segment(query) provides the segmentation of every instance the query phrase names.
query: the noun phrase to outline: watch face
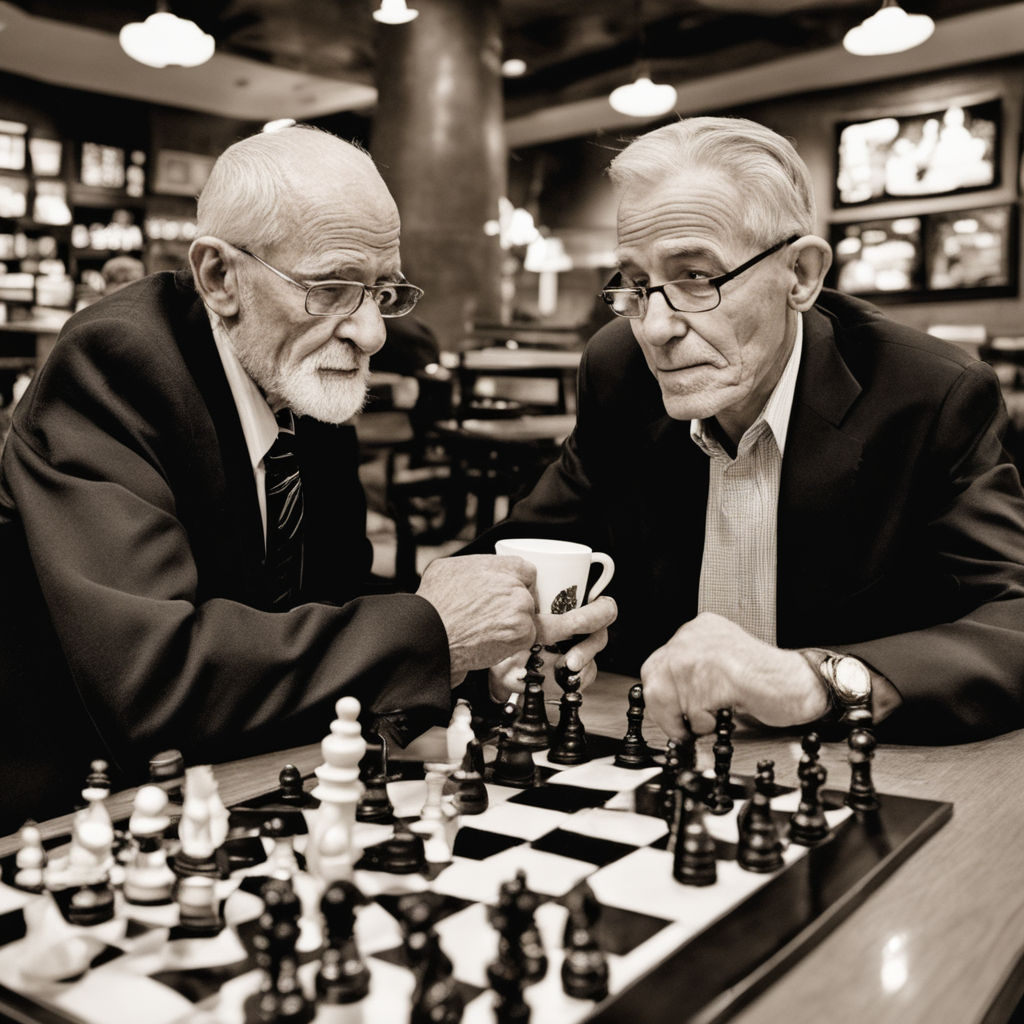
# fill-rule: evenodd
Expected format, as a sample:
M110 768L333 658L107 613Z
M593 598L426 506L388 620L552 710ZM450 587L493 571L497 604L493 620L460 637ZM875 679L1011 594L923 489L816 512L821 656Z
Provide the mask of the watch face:
M867 700L871 693L871 681L870 672L863 663L852 657L843 657L834 662L834 677L836 687L844 701L855 703Z

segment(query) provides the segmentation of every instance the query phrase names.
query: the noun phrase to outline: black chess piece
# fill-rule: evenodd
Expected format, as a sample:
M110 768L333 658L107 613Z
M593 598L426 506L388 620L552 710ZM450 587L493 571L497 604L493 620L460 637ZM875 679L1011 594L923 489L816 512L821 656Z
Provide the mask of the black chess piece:
M817 732L812 731L804 735L801 741L802 753L797 769L797 776L802 782L806 768L810 765L817 763L820 755L821 740Z
M452 963L441 948L435 925L439 908L434 893L406 894L399 900L398 910L404 933L404 949L407 961L415 980L409 1024L459 1024L464 1008L464 999L453 975Z
M712 814L721 815L729 812L735 805L730 790L731 764L734 750L731 738L735 726L731 709L723 708L716 713L716 740L713 747L715 780L708 797L708 808Z
M872 780L871 763L876 745L875 737L869 729L862 727L856 727L849 732L848 743L849 751L848 758L851 769L851 780L845 803L855 811L864 812L878 810L880 803Z
M301 906L290 880L281 878L269 878L260 891L265 907L258 920L258 930L253 939L256 963L265 972L260 990L245 1002L246 1021L250 1024L305 1024L313 1019L315 1007L305 996L298 977L298 959L295 946L299 938Z
M681 750L680 741L670 737L666 744L663 767L659 777L659 785L661 797L661 816L673 827L678 815L678 806L679 792L678 785L679 775L682 768L680 754Z
M366 903L366 899L356 885L346 880L334 880L328 887L321 901L320 906L325 924L325 944L316 978L316 992L320 1001L329 1005L347 1004L364 998L369 991L370 973L360 954L354 935L356 908Z
M514 930L519 934L520 949L524 966L524 984L532 984L546 975L548 962L534 917L541 898L527 887L525 871L519 870L513 880L503 883L499 891L499 902L505 901L510 911L518 915Z
M566 994L574 998L600 1001L608 995L608 968L607 959L597 940L596 928L600 913L600 906L590 886L582 882L562 900L569 911L564 934L564 956L561 972L562 985Z
M489 797L481 774L475 767L480 746L479 741L474 738L467 746L461 767L453 773L454 792L453 799L456 811L461 815L474 815L482 813L489 806ZM477 750L471 749L475 743Z
M713 884L717 877L714 839L710 836L704 823L704 809L701 779L695 772L685 771L681 773L680 786L682 792L673 865L673 878L684 884L694 886L704 886Z
M545 706L542 681L532 681L527 678L522 707L512 727L512 739L532 750L546 749L550 745L551 729Z
M760 789L770 798L777 795L775 783L775 764L773 759L762 759L757 762L755 778L755 786Z
M805 765L801 764L799 771L801 782L801 796L799 806L790 819L789 836L791 842L811 847L824 840L829 834L829 827L824 812L821 790L827 778L827 769L815 760Z
M286 764L279 773L279 798L282 803L300 808L305 806L309 806L311 802L304 788L302 776L298 768L292 764Z
M759 786L755 790L742 815L738 816L739 836L737 859L740 866L746 870L762 873L775 871L783 865L782 844L777 827L772 817L770 799L763 787Z
M506 706L502 711L503 721L498 730L498 740L496 757L491 767L491 778L494 783L517 788L529 788L535 784L535 764L533 758L533 749L514 739L514 719L518 712L515 706Z
M653 759L642 732L645 707L642 684L634 684L630 689L628 697L627 722L627 731L622 741L621 747L614 759L615 766L631 769L639 769L648 767L653 764Z
M582 681L578 674L569 672L561 673L556 669L556 679L564 691L560 703L560 716L552 747L548 754L548 760L554 764L573 765L584 763L590 760L585 728L580 717L580 709L582 702L582 696L579 691Z
M427 864L422 837L412 832L404 822L398 821L392 837L382 843L384 858L384 865L381 869L392 873L407 874L425 870Z
M375 823L386 823L392 821L394 816L394 808L390 800L387 788L387 780L382 771L374 771L364 779L364 790L356 808L356 821Z
M517 891L514 884L505 883L500 887L498 904L488 909L488 918L499 934L497 958L487 966L488 981L495 994L495 1019L498 1024L525 1024L529 1020L530 1010L523 997L523 991L528 982L528 968L523 948L523 935L527 924L521 909L516 902Z

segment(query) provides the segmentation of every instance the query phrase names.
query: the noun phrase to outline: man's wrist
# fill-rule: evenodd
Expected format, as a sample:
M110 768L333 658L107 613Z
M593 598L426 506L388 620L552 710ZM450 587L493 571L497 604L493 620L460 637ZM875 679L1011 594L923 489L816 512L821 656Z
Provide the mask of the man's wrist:
M816 674L826 699L826 708L820 719L826 722L872 720L872 672L865 664L852 656L818 648L809 648L798 651Z

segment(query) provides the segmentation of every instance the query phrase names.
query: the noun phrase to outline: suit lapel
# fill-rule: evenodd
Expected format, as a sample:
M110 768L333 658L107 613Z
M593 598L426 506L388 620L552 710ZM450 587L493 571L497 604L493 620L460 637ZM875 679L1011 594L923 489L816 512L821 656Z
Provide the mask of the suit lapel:
M841 423L862 389L842 358L837 347L833 322L815 307L804 316L804 349L795 394L781 476L778 515L778 642L784 647L827 593L843 586L853 553L852 495L861 461L863 442L843 430Z

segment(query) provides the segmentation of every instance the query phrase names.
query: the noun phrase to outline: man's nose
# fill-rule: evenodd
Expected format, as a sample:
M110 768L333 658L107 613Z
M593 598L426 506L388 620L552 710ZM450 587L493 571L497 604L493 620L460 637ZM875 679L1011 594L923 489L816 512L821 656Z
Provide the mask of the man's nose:
M665 344L673 338L685 336L690 328L687 315L674 310L669 304L663 292L659 291L648 296L647 307L642 322L645 337L651 344Z
M386 338L386 328L384 320L373 298L368 294L364 294L363 300L352 314L338 319L334 331L336 337L351 342L362 352L368 355L373 355L384 345Z

